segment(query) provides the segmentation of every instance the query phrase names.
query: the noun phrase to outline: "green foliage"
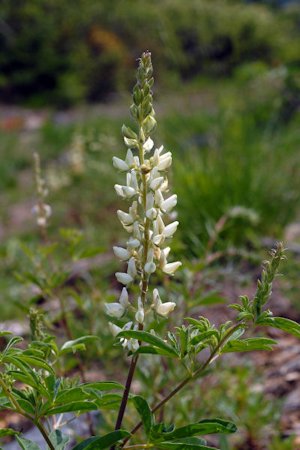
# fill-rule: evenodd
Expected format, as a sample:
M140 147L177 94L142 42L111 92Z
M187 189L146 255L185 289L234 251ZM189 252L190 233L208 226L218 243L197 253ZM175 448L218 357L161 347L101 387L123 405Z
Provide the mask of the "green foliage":
M214 0L207 1L191 0L185 4L178 0L162 2L139 0L133 4L130 0L117 1L116 8L111 8L111 2L79 0L76 9L70 0L57 1L29 0L25 2L2 2L0 11L3 22L1 30L1 62L2 70L0 84L2 98L9 100L28 100L33 104L44 104L49 101L61 105L67 105L84 99L93 100L103 99L109 94L129 84L128 70L131 66L132 55L138 56L145 47L152 50L161 77L166 79L172 70L174 78L193 78L199 74L222 75L232 72L235 67L245 62L260 60L271 64L297 61L297 31L295 15L275 11L261 5L251 5L238 2Z

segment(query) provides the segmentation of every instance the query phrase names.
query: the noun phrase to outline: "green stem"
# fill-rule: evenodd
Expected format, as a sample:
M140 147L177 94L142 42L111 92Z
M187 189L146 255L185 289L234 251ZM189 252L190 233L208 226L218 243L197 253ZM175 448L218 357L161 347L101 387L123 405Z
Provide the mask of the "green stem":
M198 368L195 372L184 379L165 397L156 405L151 409L152 413L154 413L160 409L184 387L192 380L197 378L200 374L204 372L211 362L218 356L217 354L229 337L243 325L242 323L238 323L238 324L230 328L228 331L220 341L219 343L211 353L207 360ZM129 437L125 438L121 444L121 448L124 448L124 446L131 438L142 426L142 422L139 422L132 430Z
M55 448L50 440L50 439L46 430L42 423L38 421L35 421L34 423L39 430L46 442L49 447L50 450L55 450Z

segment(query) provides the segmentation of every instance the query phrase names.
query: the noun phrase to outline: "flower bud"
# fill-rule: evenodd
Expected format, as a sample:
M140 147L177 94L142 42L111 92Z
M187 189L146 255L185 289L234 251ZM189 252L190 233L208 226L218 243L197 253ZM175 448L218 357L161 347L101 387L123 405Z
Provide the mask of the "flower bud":
M135 258L133 257L131 257L128 263L128 267L127 272L133 279L137 274L137 270L136 267Z
M138 248L141 244L139 240L131 237L128 241L127 244L128 248L133 249L134 249Z
M125 261L129 259L131 255L129 251L128 250L121 247L115 246L113 248L114 253L116 257L123 261Z
M110 322L109 323L109 327L113 336L115 337L116 336L122 331L122 329L116 325Z
M161 208L164 212L168 213L169 212L176 206L177 202L177 195L175 194L171 196L168 199L164 200L161 204Z
M117 279L121 284L126 285L130 284L133 280L133 277L127 273L117 272L115 275Z
M135 315L135 318L138 323L143 324L144 322L145 313L144 315L144 309L141 298L139 296L138 301L138 310Z
M164 181L164 177L156 177L158 178L154 178L150 183L150 188L154 191L155 191L160 188L162 184Z
M179 222L177 221L175 221L170 224L166 226L163 233L166 238L170 237L174 236L172 235L176 232Z
M175 272L182 264L181 262L173 262L165 265L162 269L164 273L171 275L173 275Z
M146 118L143 122L143 128L146 134L150 134L154 129L156 126L156 121L153 116L150 115L146 117Z
M119 158L115 157L113 157L113 165L114 167L122 172L128 171L129 169L129 167L126 162Z
M159 161L157 165L158 170L160 171L164 171L171 166L172 162L172 156L171 152L167 152L167 153L159 157Z
M150 209L146 211L146 216L149 220L153 221L157 216L157 209L153 208L150 208Z
M127 289L124 287L122 290L119 300L119 303L125 308L127 308L129 304L129 298Z
M154 144L153 140L149 137L148 138L144 144L143 145L143 149L146 151L144 152L149 152L153 148Z
M107 314L118 319L122 317L125 311L125 310L124 306L118 303L105 303L105 306Z
M130 138L133 139L137 139L137 135L132 129L128 127L123 124L122 129L121 128L123 136L130 139Z
M137 194L136 190L133 188L129 186L122 186L122 188L123 196L127 198L130 198Z
M123 223L121 224L127 225L131 225L133 222L134 221L132 216L131 215L131 214L126 213L120 210L118 210L117 213L119 220Z

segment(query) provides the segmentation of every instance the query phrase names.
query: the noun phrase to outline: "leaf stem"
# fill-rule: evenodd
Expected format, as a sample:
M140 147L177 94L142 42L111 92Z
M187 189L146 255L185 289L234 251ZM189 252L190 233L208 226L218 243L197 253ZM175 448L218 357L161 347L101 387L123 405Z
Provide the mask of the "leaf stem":
M55 448L50 439L45 428L41 422L37 421L34 422L36 426L37 427L44 438L46 442L49 447L50 450L55 450Z

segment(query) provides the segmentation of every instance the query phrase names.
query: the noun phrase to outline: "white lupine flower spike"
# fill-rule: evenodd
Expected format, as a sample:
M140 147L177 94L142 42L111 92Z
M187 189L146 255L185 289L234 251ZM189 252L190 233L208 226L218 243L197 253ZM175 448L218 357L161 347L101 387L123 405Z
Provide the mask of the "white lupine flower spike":
M168 262L170 247L165 245L173 236L179 224L177 220L170 223L169 214L177 204L177 195L165 194L169 191L167 175L172 163L172 152L164 150L163 145L156 149L151 135L156 125L155 115L152 104L152 66L150 53L146 52L142 55L137 73L137 82L134 88L133 103L130 109L137 126L136 131L124 125L122 131L125 143L127 147L125 159L113 157L113 165L118 171L127 173L123 184L116 184L115 188L117 195L131 203L127 211L118 210L117 215L123 227L130 234L125 245L114 245L113 250L117 258L125 264L123 271L115 273L117 280L124 286L118 302L106 304L107 313L116 319L127 318L127 311L133 312L134 322L128 321L122 328L111 323L110 327L113 335L117 335L121 330L142 330L147 327L147 318L149 313L154 311L156 320L159 316L167 318L176 306L174 302L162 302L157 289L153 290L152 306L148 296L149 281L152 274L159 270L168 275L173 275L180 266L182 262ZM120 338L121 345L134 353L140 345L137 339L130 339ZM129 303L128 285L135 282L139 287L140 291L135 298L131 298ZM154 319L151 314L150 322Z

